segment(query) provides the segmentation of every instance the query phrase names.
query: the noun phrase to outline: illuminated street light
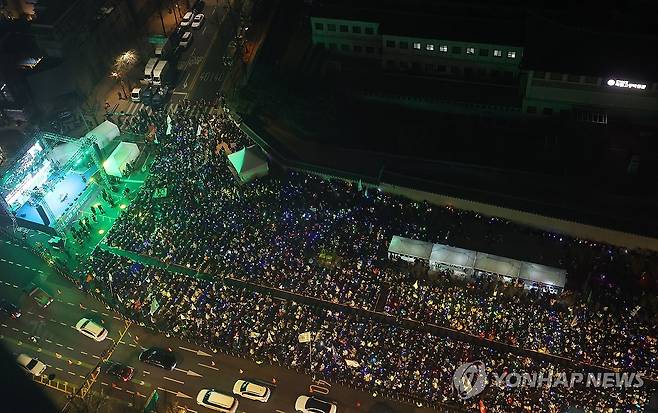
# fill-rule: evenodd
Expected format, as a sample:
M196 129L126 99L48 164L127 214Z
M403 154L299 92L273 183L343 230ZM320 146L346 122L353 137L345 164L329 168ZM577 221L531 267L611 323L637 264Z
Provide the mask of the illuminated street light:
M120 207L120 209L124 210L124 208L125 210L127 206L125 204L121 204Z

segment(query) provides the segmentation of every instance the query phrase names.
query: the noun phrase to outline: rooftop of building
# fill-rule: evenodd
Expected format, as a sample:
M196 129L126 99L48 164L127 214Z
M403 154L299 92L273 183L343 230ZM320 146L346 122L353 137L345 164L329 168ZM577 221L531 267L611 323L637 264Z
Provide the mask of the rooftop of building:
M493 0L489 2L474 0L457 3L442 0L432 1L411 0L404 2L396 0L364 0L356 3L345 0L324 0L321 6L313 7L312 16L379 22L380 34L440 39L489 44L499 44L524 47L523 66L529 69L605 77L612 76L638 81L658 80L658 56L654 50L658 40L653 29L655 24L642 15L641 1L630 1L625 10L597 8L589 13L569 13L569 5L561 9L535 8L527 7L514 0ZM658 9L656 4L648 4L646 11ZM638 8L631 8L630 3L637 4Z

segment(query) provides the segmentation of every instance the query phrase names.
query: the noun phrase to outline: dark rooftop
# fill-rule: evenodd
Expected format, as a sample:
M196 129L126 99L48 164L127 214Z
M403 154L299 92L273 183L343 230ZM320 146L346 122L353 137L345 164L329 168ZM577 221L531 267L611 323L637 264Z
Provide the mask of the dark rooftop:
M541 17L534 17L528 20L527 43L522 66L529 69L566 73L607 77L622 77L628 80L641 81L649 81L658 80L658 55L655 50L658 45L658 38L645 35L617 34L606 34L590 29L583 29L567 26Z

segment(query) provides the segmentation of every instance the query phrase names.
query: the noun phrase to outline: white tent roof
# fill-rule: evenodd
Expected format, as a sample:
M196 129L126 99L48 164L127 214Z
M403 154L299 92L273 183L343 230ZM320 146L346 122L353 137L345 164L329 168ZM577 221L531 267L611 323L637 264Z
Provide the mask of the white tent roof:
M445 264L466 268L473 268L476 256L476 252L464 249L441 244L434 244L432 249L430 261Z
M269 170L268 163L259 147L253 145L228 155L228 158L238 174L241 180L246 181L256 177L266 175Z
M119 177L123 176L122 172L125 168L126 164L132 162L138 158L140 152L138 147L135 143L127 142L120 142L119 144L108 158L103 162L103 166L107 174L110 175Z
M99 146L102 149L106 148L111 142L115 138L121 134L117 125L107 120L86 134L85 138L92 135L95 137L95 141Z
M483 253L478 253L475 262L474 268L477 270L485 271L514 278L519 278L522 262L512 259L489 254Z
M404 255L425 260L429 260L432 252L433 244L426 242L411 239L397 236L394 236L390 243L388 251L390 253Z
M93 135L96 142L102 150L105 148L120 134L117 125L109 121L105 121L86 134L84 138L86 138ZM75 141L63 143L54 146L47 156L51 161L55 161L64 166L76 153L80 148L84 139L79 139Z
M531 281L563 288L566 283L566 270L527 262L523 262L520 271L520 278Z

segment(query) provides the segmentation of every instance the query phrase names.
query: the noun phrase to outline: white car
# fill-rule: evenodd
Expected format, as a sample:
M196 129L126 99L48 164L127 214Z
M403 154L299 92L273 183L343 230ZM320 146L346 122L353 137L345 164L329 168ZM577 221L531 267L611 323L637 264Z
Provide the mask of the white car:
M297 398L295 405L295 410L304 413L337 413L337 407L334 403L320 399L314 396L308 397L310 396L302 395Z
M245 398L262 402L267 402L271 394L271 388L244 380L237 380L234 385L233 390L234 394Z
M191 27L194 28L199 28L203 25L205 18L204 14L198 14L196 15L195 15L191 24Z
M197 403L202 406L206 407L210 409L226 413L235 413L238 406L238 401L235 397L222 393L218 392L213 389L202 389L197 396Z
M82 318L76 325L76 330L88 337L93 339L98 342L102 341L107 337L108 333L107 329L106 329L97 323L91 320L86 318Z
M186 48L187 48L192 41L192 32L190 32L188 31L183 34L179 43L181 47Z
M46 365L42 362L25 354L19 354L17 358L18 364L22 366L26 370L32 374L36 376L41 376L46 369Z
M187 12L183 17L183 18L180 24L181 27L187 27L191 24L194 17L194 16L193 12Z

